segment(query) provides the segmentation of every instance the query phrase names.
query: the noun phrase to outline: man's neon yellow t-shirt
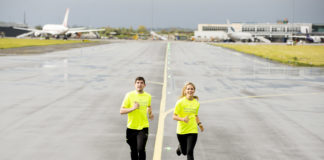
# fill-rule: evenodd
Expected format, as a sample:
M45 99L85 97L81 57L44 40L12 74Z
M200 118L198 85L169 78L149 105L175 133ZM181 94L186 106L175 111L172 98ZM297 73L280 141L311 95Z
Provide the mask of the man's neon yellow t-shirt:
M177 101L174 112L177 115L182 118L185 118L187 115L189 119L188 123L186 123L182 121L178 121L177 124L177 134L183 134L194 133L198 133L198 129L196 119L196 115L198 115L198 111L200 106L199 102L195 99L191 100L188 100L185 96Z
M145 92L143 93L139 93L136 91L132 91L128 93L127 93L123 101L123 102L122 106L125 108L132 108L135 102L139 103L139 108L133 111L128 113L128 117L127 128L132 129L138 130L142 130L144 128L148 128L149 126L149 124L147 116L147 110L148 106L151 106L151 96L150 94Z

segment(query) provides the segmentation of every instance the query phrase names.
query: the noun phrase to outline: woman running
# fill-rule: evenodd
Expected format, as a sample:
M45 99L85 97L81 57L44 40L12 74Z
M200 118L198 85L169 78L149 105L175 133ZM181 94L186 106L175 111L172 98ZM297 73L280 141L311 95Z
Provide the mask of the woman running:
M177 136L179 143L179 145L176 151L177 155L180 156L181 154L186 155L187 155L187 160L194 160L194 148L197 140L198 134L198 125L202 133L204 130L204 128L198 117L198 112L200 105L198 101L198 96L194 95L196 89L194 84L190 82L189 82L187 83L186 83L182 90L182 94L177 102L174 110L173 119L177 121Z

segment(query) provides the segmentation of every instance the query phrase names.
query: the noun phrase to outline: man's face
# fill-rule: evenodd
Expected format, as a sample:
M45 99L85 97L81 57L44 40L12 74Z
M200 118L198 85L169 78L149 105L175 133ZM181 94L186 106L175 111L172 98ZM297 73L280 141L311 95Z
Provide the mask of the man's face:
M136 80L135 85L135 87L138 92L142 92L146 85L145 84L143 80Z

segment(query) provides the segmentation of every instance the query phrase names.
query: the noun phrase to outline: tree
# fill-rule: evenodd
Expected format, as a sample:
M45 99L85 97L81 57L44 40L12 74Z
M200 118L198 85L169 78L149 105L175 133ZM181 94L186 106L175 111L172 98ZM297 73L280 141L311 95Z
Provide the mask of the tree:
M35 29L42 30L42 26L41 25L37 25L36 27L35 25Z
M162 34L169 34L169 32L165 29L163 29L159 32Z
M148 33L148 32L145 26L141 25L140 25L137 30L138 33Z

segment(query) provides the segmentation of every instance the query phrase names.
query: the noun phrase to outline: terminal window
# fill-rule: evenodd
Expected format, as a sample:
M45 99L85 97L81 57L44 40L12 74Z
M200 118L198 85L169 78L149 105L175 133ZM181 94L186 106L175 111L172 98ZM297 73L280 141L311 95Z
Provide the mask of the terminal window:
M202 27L203 31L227 31L227 28L226 27L216 26L204 26Z
M255 27L251 26L246 26L248 27L243 27L242 30L244 32L255 32Z

